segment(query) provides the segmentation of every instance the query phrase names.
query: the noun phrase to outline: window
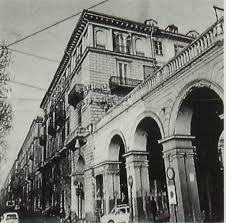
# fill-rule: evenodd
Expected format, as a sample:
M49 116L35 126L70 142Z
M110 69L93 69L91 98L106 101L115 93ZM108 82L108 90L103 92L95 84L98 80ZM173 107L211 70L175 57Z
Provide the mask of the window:
M106 38L105 34L102 30L98 30L97 32L96 30L96 48L103 49L107 48L106 47Z
M131 39L130 35L129 35L125 33L114 32L113 39L113 45L114 51L121 53L130 54L131 43Z
M128 65L130 65L126 62L118 62L117 66L118 64L118 76L119 76L121 80L125 78L127 78L128 74Z
M144 56L145 55L144 52L144 48L143 41L139 38L137 39L136 39L135 43L136 51L136 55L140 56Z
M183 46L176 44L174 44L174 48L175 54L176 56L183 48Z
M162 44L162 42L160 41L154 41L154 46L155 54L158 55L163 55Z

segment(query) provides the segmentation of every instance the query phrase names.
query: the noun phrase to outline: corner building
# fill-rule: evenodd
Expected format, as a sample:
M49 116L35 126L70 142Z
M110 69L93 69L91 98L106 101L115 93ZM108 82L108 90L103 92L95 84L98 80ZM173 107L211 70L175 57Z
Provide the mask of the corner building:
M128 204L133 211L134 222L150 219L149 201L152 196L156 201L159 220L184 221L202 221L202 212L210 219L215 216L222 218L223 202L218 193L222 194L223 177L222 147L218 148L218 142L223 130L222 73L222 47L223 19L221 19L200 36L194 31L184 35L179 33L176 26L170 25L165 29L159 28L156 21L151 20L141 23L89 11L83 11L70 39L55 75L40 105L45 110L45 117L42 127L42 159L39 170L42 174L42 181L45 185L41 202L43 211L51 209L57 215L70 204L72 212L82 219L93 221L97 212L109 213L116 204ZM216 101L212 103L206 103L204 107L199 104L208 101ZM132 186L128 181L129 175L133 180ZM214 126L213 131L208 131L209 126ZM211 190L207 188L207 182L212 186ZM213 185L217 180L219 187ZM213 137L213 141L204 140ZM205 112L204 118L199 117Z

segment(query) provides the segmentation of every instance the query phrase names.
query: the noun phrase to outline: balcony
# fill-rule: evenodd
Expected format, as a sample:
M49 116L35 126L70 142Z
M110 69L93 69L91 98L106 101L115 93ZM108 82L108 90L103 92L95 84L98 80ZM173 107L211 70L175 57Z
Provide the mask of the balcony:
M66 146L67 145L70 150L75 151L78 147L82 147L85 143L86 145L86 137L88 136L89 132L86 128L80 127L78 127L78 128L70 133L67 137L65 141Z
M111 76L109 80L109 85L112 94L116 93L128 93L133 89L139 84L143 81L135 79L127 78L123 78L116 76Z
M68 95L68 103L73 106L76 107L77 104L82 100L83 100L84 97L83 92L83 85L81 84L75 84L73 88L71 90Z

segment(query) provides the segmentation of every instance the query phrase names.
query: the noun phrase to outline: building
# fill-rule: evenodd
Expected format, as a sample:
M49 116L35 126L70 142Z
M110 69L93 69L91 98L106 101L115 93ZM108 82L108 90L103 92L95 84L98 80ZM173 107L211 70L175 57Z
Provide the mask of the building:
M101 118L108 110L111 107L140 83L154 73L155 70L162 65L181 50L185 46L193 40L193 37L184 35L178 33L178 29L172 29L171 25L165 30L158 28L156 21L150 19L144 23L140 23L89 11L84 11L81 16L71 37L68 44L64 55L53 80L41 104L46 114L45 122L47 139L46 152L46 160L51 159L55 156L55 162L49 167L49 171L56 172L56 185L51 183L53 191L59 191L60 197L55 197L54 193L50 193L48 197L50 200L45 204L47 207L52 206L59 211L59 207L70 204L73 211L81 218L87 217L94 218L94 207L101 209L106 213L112 209L114 203L112 200L106 201L105 208L102 199L102 195L97 195L94 202L91 198L94 196L92 191L93 181L97 180L98 190L102 193L101 188L103 184L103 178L96 173L94 167L95 163L94 159L94 139L90 132L93 128L93 124ZM63 183L65 189L70 187L70 199L66 200L65 192L60 187L58 177L62 176L61 163L61 153L70 150L66 155L71 162L71 178L70 185ZM126 191L126 177L123 183ZM126 194L125 202L129 202ZM76 149L76 145L81 149Z
M42 118L38 117L33 120L27 135L19 152L17 158L14 162L6 181L3 187L1 195L2 201L3 201L1 206L3 211L7 206L7 201L11 201L15 203L15 208L19 211L24 212L28 212L32 213L40 209L40 198L41 194L40 192L42 183L41 179L40 174L37 170L42 154L42 148L39 143L40 133L42 122ZM4 190L8 190L7 196L4 196Z
M156 201L159 220L169 220L173 222L185 222L223 219L223 132L223 17L198 37L197 32L192 31L185 35L178 33L178 27L170 25L165 29L159 28L156 21L150 19L141 23L90 11L83 11L69 41L55 75L41 103L45 116L40 125L39 140L40 149L35 150L34 173L37 184L33 199L33 211L39 209L58 215L70 205L73 215L93 221L97 212L109 213L116 204L128 204L133 212L132 216L135 222L144 221L150 218L150 200L152 196ZM18 157L17 162L22 163Z

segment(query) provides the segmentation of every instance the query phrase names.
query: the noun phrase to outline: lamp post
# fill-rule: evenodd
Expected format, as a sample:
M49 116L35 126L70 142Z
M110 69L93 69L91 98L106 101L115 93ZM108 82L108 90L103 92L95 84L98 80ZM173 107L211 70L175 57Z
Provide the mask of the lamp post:
M133 223L133 202L132 191L133 181L133 177L130 175L128 178L128 183L130 187L130 195L131 205L130 203L131 207L131 223Z

